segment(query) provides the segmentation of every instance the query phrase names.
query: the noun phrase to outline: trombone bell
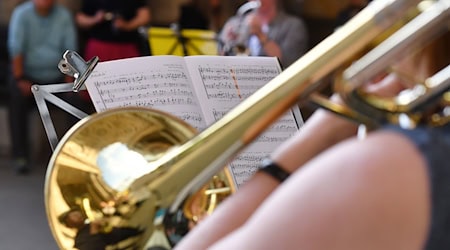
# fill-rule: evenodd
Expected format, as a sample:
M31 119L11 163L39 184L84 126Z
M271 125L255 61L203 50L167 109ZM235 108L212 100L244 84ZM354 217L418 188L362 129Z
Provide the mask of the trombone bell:
M190 227L204 217L228 195L234 192L235 188L227 168L217 174L211 182L183 203L178 210L170 211L165 203L172 203L174 195L167 193L167 188L176 189L185 185L193 178L188 169L178 174L172 174L176 169L169 168L170 165L160 166L160 159L170 151L174 151L196 134L195 129L179 119L157 111L140 108L129 108L121 110L107 111L86 118L78 123L62 138L50 160L45 189L46 208L52 231L61 249L83 248L86 244L99 243L99 238L107 238L102 249L108 244L133 246L133 249L146 249L154 243L158 242L169 248L174 245L176 240L188 232ZM95 227L97 231L93 233L87 233ZM166 182L157 181L163 178ZM162 197L169 200L161 201Z

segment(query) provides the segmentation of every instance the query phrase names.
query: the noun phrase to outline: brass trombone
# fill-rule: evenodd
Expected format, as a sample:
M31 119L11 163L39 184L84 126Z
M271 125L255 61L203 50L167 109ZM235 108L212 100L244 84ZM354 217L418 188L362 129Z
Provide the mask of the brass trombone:
M378 123L391 122L410 127L429 118L428 112L422 112L431 103L444 102L444 111L439 114L439 122L429 122L433 125L448 122L448 111L450 79L450 65L425 81L423 87L413 93L414 97L389 100L381 100L370 97L365 98L359 89L360 84L374 76L406 50L405 46L412 47L423 42L419 37L428 38L449 30L450 0L433 1L431 5L369 53L346 69L342 75L342 85L337 88L351 109L327 101L316 92L324 83L321 79L330 75L367 48L380 36L406 14L416 11L420 0L378 0L372 2L344 26L328 37L253 95L248 98L219 121L197 135L191 127L179 119L158 111L139 108L129 108L106 111L84 119L71 128L61 140L51 157L46 178L45 199L50 227L61 249L71 249L77 237L67 222L72 204L78 204L84 215L88 215L91 222L99 220L105 235L111 235L115 227L128 227L136 231L120 243L143 249L157 243L161 237L176 238L186 234L186 230L178 230L177 223L190 223L183 219L183 205L192 203L189 198L219 173L230 159L248 145L274 121L293 105L300 101L310 100L329 110L375 127ZM118 176L114 169L103 168L102 161L121 162L126 165L133 165L137 171L120 170ZM209 194L226 195L234 190L220 180Z

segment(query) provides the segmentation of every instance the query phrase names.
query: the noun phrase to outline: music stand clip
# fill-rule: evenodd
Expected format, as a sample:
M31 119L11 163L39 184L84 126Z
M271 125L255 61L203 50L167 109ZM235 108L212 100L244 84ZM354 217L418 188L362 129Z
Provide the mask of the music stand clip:
M80 55L73 51L67 50L63 55L63 59L59 62L58 67L62 73L74 77L75 79L73 87L73 92L78 92L85 81L98 63L99 59L98 57L94 57L86 63Z

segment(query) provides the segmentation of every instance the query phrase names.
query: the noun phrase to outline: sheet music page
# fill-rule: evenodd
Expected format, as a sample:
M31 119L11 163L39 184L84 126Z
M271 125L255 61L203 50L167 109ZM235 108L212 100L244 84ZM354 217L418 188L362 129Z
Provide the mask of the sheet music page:
M189 76L183 57L173 56L148 56L103 62L99 62L85 83L90 96L97 112L103 111L107 109L131 106L136 106L149 107L169 113L182 119L199 130L203 130L206 125L201 112L190 81Z
M281 68L277 58L269 57L228 57L206 56L189 56L185 57L187 66L190 72L191 78L202 108L206 124L210 125L221 118L244 99L251 95L281 72ZM294 117L294 112L290 111L283 116L266 131L254 142L242 152L231 162L229 166L235 181L238 187L251 177L260 165L261 161L268 156L275 148L294 134L303 123L302 117ZM299 108L295 113L300 114Z

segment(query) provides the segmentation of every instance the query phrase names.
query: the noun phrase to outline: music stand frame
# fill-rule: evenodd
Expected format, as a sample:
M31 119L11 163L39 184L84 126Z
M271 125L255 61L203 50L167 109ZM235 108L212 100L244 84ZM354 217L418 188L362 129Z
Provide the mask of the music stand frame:
M63 59L59 62L58 66L61 72L67 75L69 75L75 78L74 83L65 83L42 85L35 84L30 88L34 96L42 122L50 144L52 151L54 151L59 141L58 136L47 105L47 101L51 103L79 119L83 119L89 115L53 94L68 92L76 92L86 89L84 83L99 61L98 57L95 57L86 63L76 52L67 50L64 54Z

